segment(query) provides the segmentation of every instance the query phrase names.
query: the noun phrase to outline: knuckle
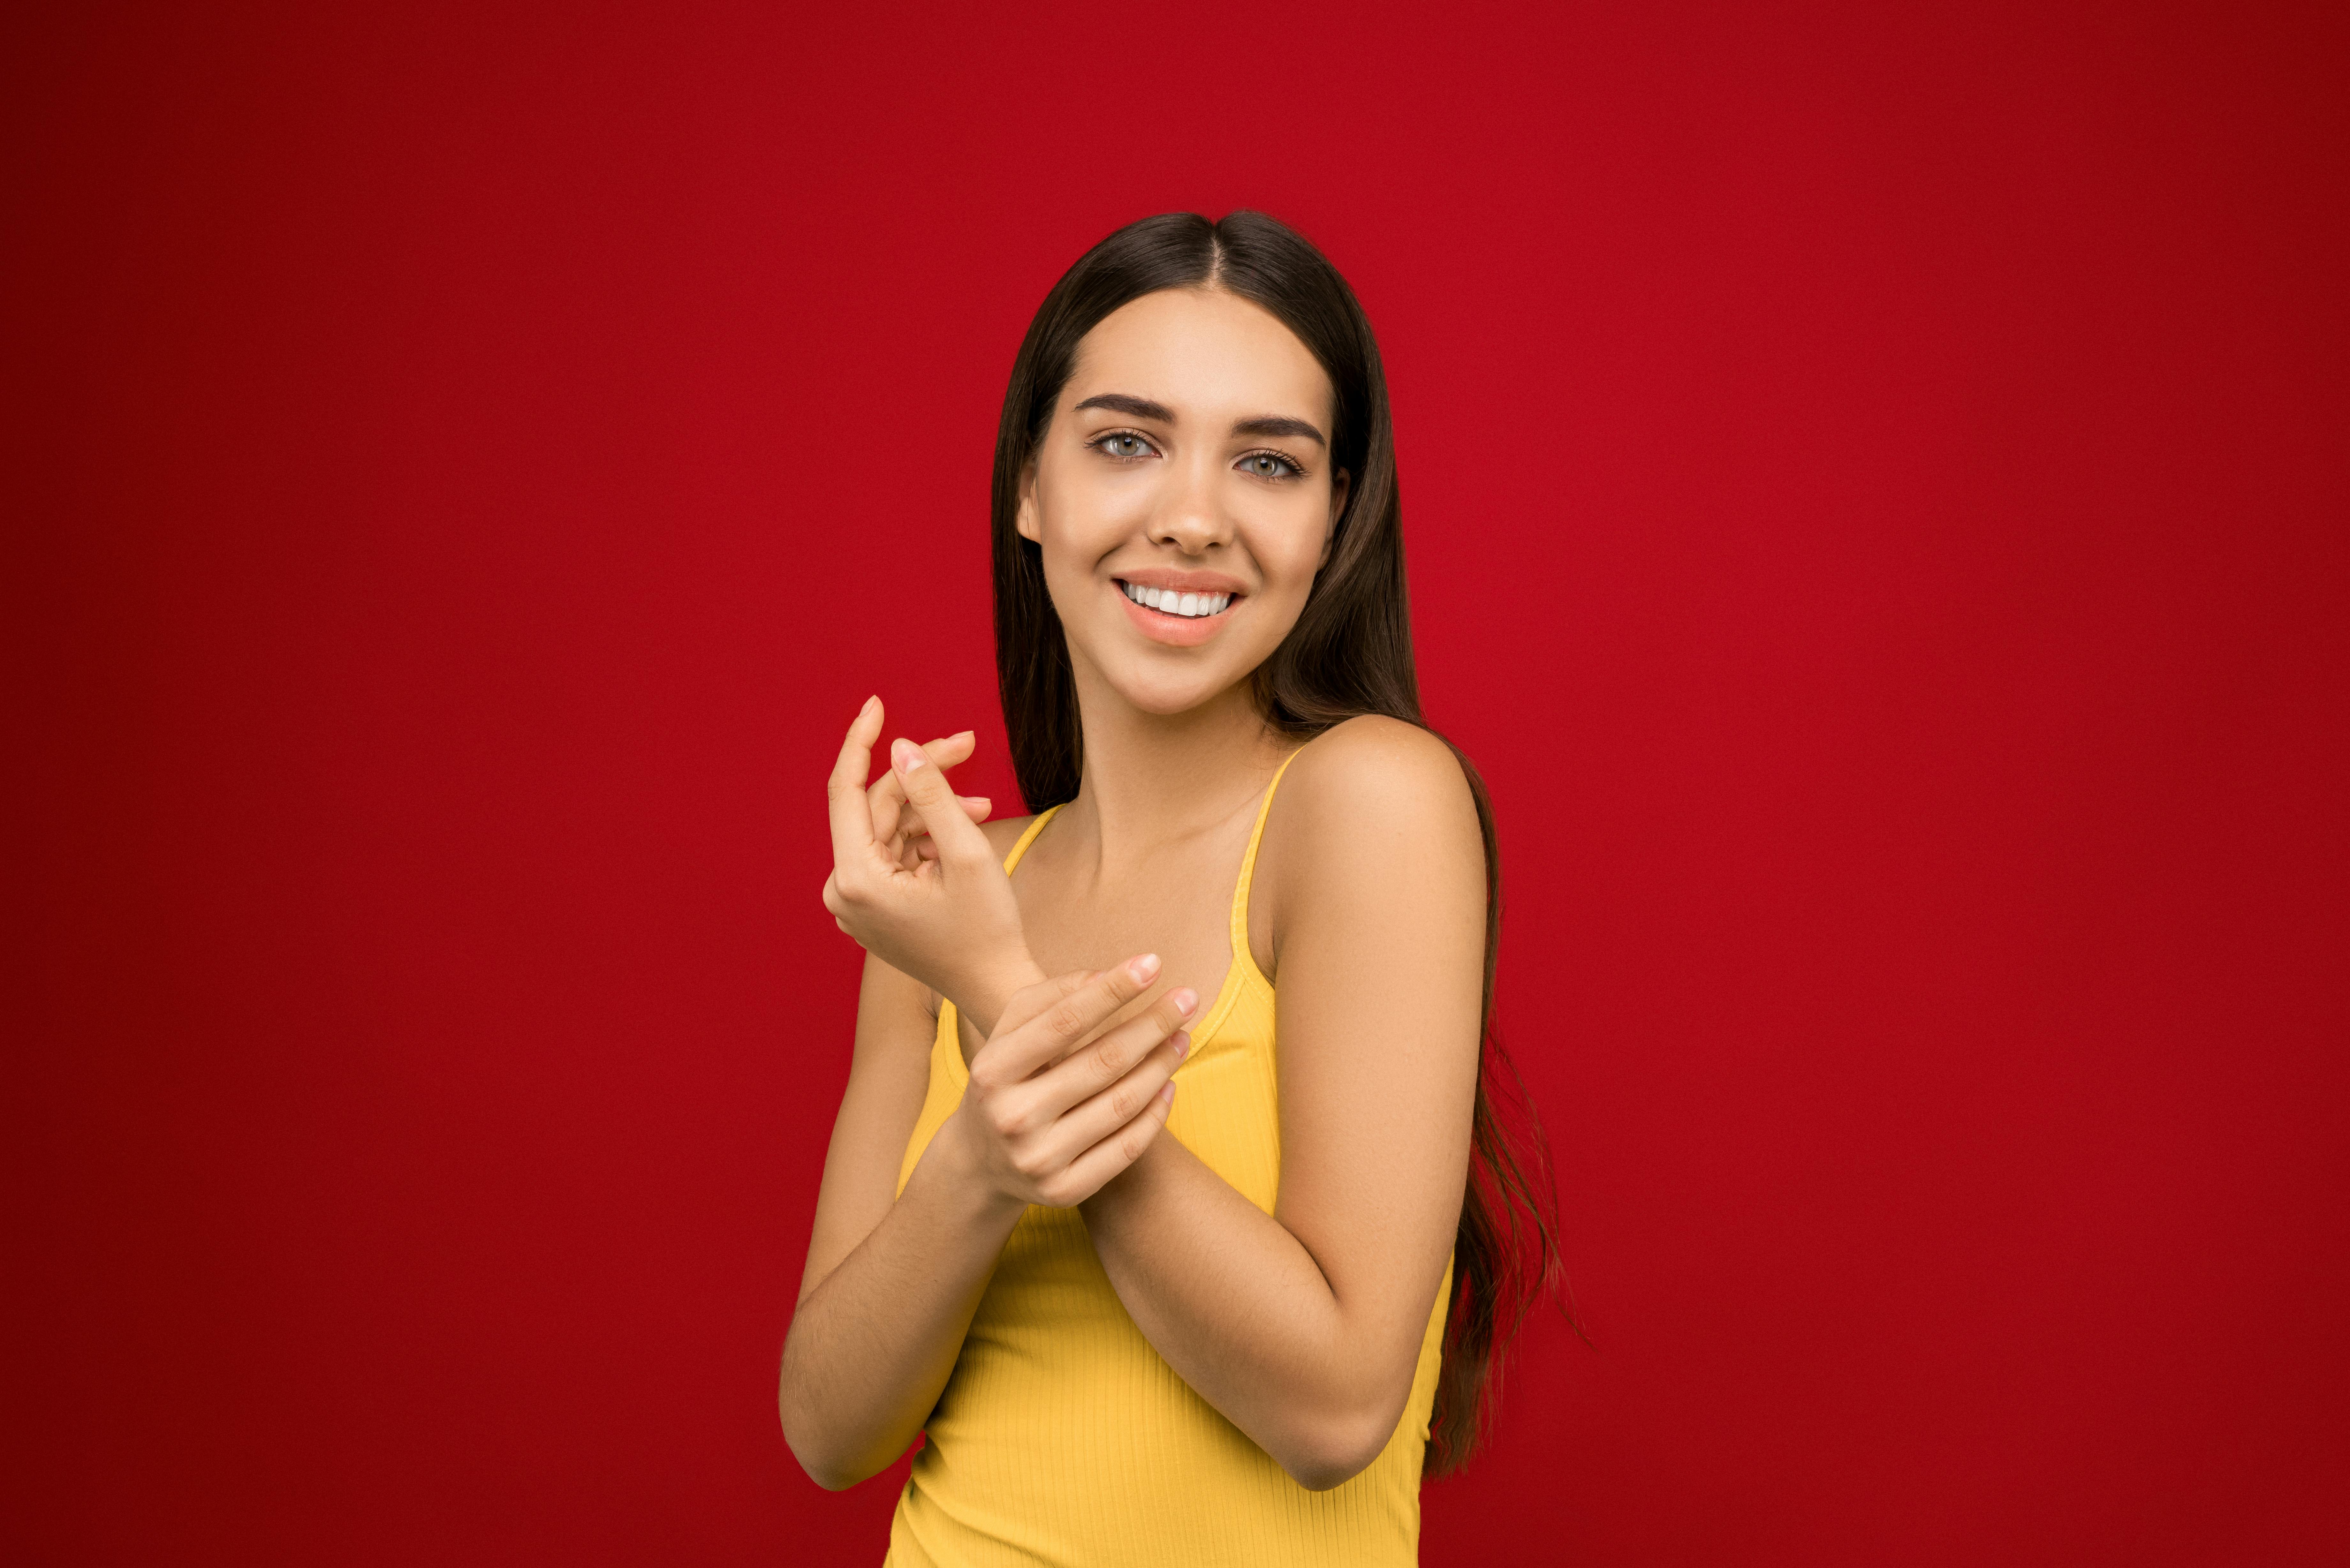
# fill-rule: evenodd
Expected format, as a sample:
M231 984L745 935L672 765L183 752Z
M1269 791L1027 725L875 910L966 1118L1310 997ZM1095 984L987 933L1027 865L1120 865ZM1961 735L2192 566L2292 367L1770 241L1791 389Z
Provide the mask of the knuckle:
M1123 1075L1127 1064L1125 1054L1121 1048L1112 1043L1105 1042L1091 1054L1090 1070L1099 1084L1107 1085L1114 1083Z
M1083 1009L1066 999L1053 1005L1046 1016L1047 1028L1055 1035L1066 1038L1076 1035L1085 1029L1087 1023Z

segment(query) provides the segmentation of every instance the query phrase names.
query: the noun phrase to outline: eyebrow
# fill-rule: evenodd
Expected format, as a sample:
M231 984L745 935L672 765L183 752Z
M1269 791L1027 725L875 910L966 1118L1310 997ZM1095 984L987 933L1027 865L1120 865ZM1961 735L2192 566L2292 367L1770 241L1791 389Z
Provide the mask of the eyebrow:
M1121 393L1105 393L1083 400L1075 405L1076 411L1092 408L1103 408L1135 418L1171 424L1176 422L1174 412L1163 405L1145 398Z
M1097 407L1135 418L1170 424L1177 422L1175 413L1164 405L1142 397L1121 393L1103 393L1083 400L1074 406L1075 411ZM1293 437L1307 439L1326 448L1328 443L1320 431L1308 421L1283 416L1264 415L1235 421L1231 431L1236 435L1267 437Z
M1296 437L1309 439L1326 449L1327 443L1320 431L1309 422L1293 418L1278 416L1261 416L1234 422L1232 432L1237 435L1273 437Z

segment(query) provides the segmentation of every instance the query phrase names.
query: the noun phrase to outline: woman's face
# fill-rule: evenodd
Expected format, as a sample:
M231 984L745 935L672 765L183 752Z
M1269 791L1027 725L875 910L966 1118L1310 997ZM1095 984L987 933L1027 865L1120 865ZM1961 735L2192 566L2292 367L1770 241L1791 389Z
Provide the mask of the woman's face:
M1268 657L1295 623L1326 553L1349 482L1329 461L1335 394L1328 377L1296 336L1264 309L1223 291L1187 288L1149 294L1114 312L1087 334L1024 484L1017 528L1040 545L1047 587L1066 629L1082 688L1089 672L1144 712L1183 712L1235 686Z

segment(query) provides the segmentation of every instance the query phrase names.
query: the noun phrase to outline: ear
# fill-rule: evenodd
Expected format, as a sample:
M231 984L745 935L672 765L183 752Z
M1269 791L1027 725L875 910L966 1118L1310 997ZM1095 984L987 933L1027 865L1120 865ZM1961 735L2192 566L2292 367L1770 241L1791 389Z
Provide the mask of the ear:
M1334 542L1336 527L1344 514L1351 485L1351 476L1347 471L1337 470L1333 476L1330 504L1322 549L1316 570L1327 565Z
M1036 497L1037 479L1037 462L1033 455L1024 466L1019 487L1019 500L1015 521L1016 530L1021 537L1041 545L1041 519Z

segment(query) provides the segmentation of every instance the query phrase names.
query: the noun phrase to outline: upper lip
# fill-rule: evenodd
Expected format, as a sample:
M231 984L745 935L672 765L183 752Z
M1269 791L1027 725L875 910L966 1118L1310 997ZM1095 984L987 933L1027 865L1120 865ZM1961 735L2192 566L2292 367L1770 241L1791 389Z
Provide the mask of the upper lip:
M1244 592L1244 585L1230 576L1211 572L1183 572L1159 568L1141 568L1114 573L1117 580L1140 587L1180 593L1217 593L1235 595Z

